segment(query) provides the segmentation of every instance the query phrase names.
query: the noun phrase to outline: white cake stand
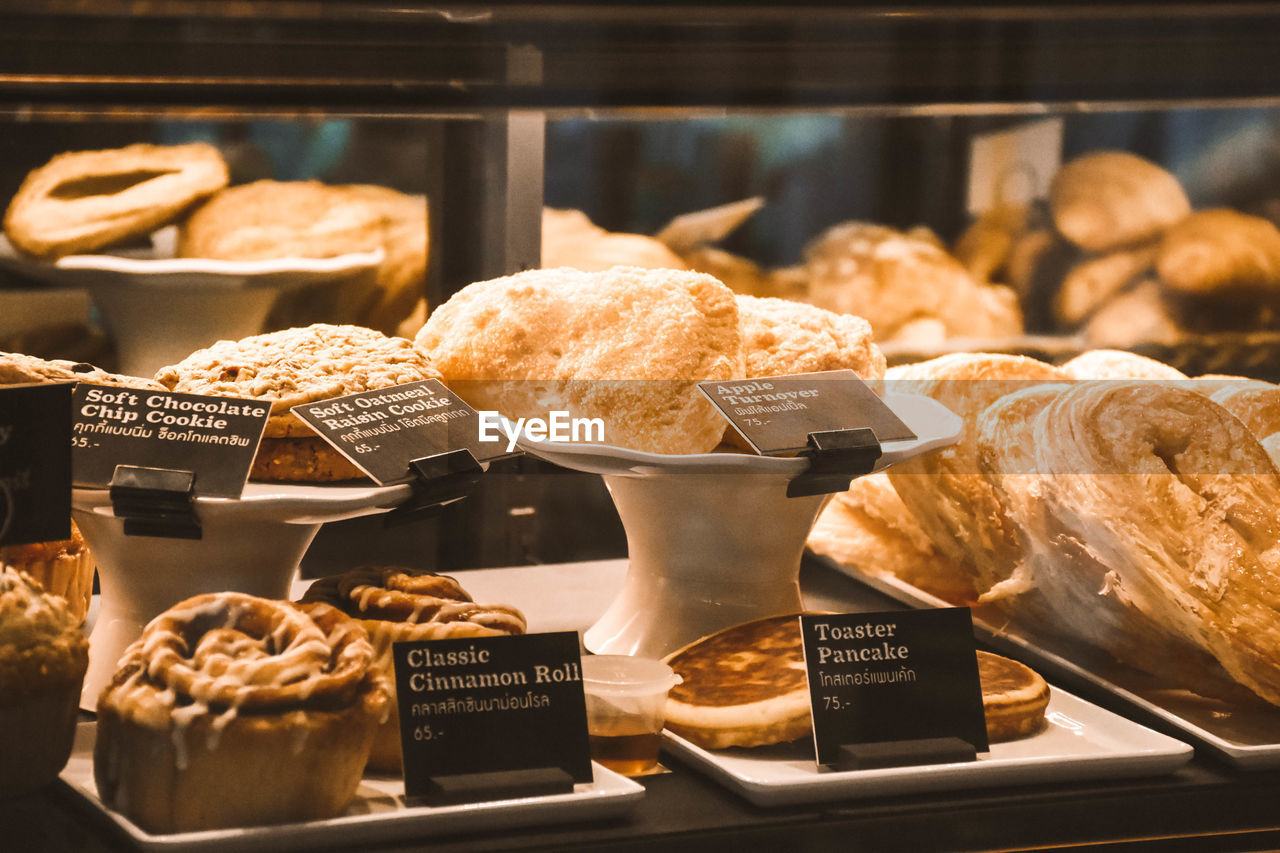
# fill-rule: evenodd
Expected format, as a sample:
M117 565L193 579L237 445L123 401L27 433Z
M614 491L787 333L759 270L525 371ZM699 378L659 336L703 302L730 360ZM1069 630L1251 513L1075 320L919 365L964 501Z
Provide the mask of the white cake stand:
M623 523L628 541L629 565L623 588L604 615L585 633L584 644L591 652L661 657L701 637L736 623L803 609L798 578L805 541L829 495L787 498L787 483L808 469L808 460L733 453L662 455L602 445L570 444L522 439L519 446L527 453L570 469L602 474ZM886 394L883 399L917 436L916 440L885 443L876 470L957 441L963 421L940 403L923 396Z
M165 365L178 362L195 350L223 339L237 339L259 333L280 292L349 277L374 269L385 258L382 250L315 259L293 258L246 261L230 261L173 257L176 229L169 227L152 234L153 248L132 253L64 256L51 262L22 255L0 236L0 267L52 286L87 288L117 349L120 372L149 377Z
M115 517L107 490L73 489L73 515L97 561L101 603L90 637L90 658L80 707L94 711L98 695L110 678L122 653L152 618L183 599L206 592L238 591L275 599L287 599L300 560L323 523L386 511L411 496L411 486L304 486L249 483L240 499L197 498L194 506L204 534L200 540L130 536L123 534L123 519Z

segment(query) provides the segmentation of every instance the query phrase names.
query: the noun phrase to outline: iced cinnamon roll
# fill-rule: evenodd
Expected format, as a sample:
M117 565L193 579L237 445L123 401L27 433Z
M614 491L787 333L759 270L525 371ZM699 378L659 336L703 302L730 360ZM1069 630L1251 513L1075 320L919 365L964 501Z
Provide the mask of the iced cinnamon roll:
M338 608L357 620L367 632L374 648L375 662L393 682L392 646L395 642L521 634L527 627L521 611L509 606L476 604L453 577L396 567L359 567L342 574L319 579L312 584L303 596L302 603L324 603ZM371 770L398 772L401 768L398 709L393 701L389 718L378 730L368 764Z
M376 726L387 716L389 693L385 678L373 662L373 649L362 627L332 607L315 607L304 613L290 604L231 592L200 595L179 603L152 621L122 657L117 672L99 698L97 740L94 757L95 781L103 801L152 833L176 832L326 818L342 813L351 800L364 769Z

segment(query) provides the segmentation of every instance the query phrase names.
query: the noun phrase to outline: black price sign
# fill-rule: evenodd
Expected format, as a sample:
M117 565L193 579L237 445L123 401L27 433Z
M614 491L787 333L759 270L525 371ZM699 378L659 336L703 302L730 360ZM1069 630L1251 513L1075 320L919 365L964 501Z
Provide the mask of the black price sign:
M592 775L578 636L574 631L537 634L394 643L393 656L401 731L406 797L431 796L434 778L560 767L577 783L591 783Z
M117 465L133 466L195 472L194 491L195 495L236 498L241 495L270 411L269 403L229 397L215 397L116 387L97 386L81 383L75 389L71 444L74 483L81 486L105 488L110 485Z
M424 380L293 407L292 411L300 417L326 441L380 485L410 480L410 461L465 448L480 462L509 455L500 443L480 442L479 414L437 380Z
M19 544L67 539L70 535L71 457L69 438L71 434L72 383L0 387L0 545Z
M793 453L807 448L809 433L869 427L880 442L915 439L915 435L852 369L745 380L708 381L699 383L699 388L755 451L765 456Z
M966 608L944 608L932 610L801 616L801 628L809 686L818 764L836 764L844 745L960 738L982 753L988 749L984 711L970 611Z

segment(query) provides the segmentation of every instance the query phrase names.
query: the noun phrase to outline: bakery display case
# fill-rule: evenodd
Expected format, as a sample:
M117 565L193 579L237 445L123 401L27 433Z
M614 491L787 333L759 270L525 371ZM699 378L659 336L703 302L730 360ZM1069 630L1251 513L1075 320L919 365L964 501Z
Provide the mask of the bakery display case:
M807 696L789 719L700 727L738 708L700 695L695 664L671 694L696 720L668 730L658 772L632 780L604 772L567 794L447 809L406 800L396 725L333 740L338 772L257 755L236 717L309 712L311 687L260 701L254 667L238 687L172 672L132 646L120 675L89 659L100 715L82 714L61 783L0 804L17 840L60 850L196 843L212 849L339 845L457 849L680 849L731 844L884 849L1005 849L1079 844L1265 850L1280 838L1270 806L1280 786L1275 502L1280 366L1280 14L1268 3L938 3L927 6L584 3L404 4L195 0L93 3L18 0L0 11L0 194L8 203L0 256L0 351L27 356L0 383L121 380L181 392L267 398L273 405L253 479L312 482L294 492L256 483L247 498L207 510L229 524L227 587L324 604L306 616L219 599L168 611L146 646L169 649L174 634L224 652L205 610L265 644L261 621L288 626L282 648L333 636L334 608L363 621L370 645L325 654L389 658L391 640L577 631L587 651L699 658L698 637L748 622L742 655L770 677L719 676L780 706L802 661L796 639L767 633L778 612L879 612L969 606L979 646L1033 668L1033 723L968 764L820 770L808 750ZM493 462L466 498L391 527L384 518L409 486L338 493L360 471L287 420L292 405L438 377L474 405L523 418L556 393L555 380L651 380L605 395L576 391L617 427L616 447L523 444L524 455ZM914 394L911 449L892 447L835 496L789 497L801 460L748 456L692 384L833 370L853 370L890 402ZM117 739L163 702L179 703L198 740L233 744L197 771L219 778L257 760L256 783L305 775L327 809L255 813L250 793L199 809ZM97 596L68 583L127 644L166 603L113 594L109 572ZM138 567L149 592L174 588L163 575L190 552L116 536L102 560ZM368 662L337 694L374 717L377 667ZM79 489L73 510L92 547L113 513ZM454 627L395 632L437 607L465 614ZM163 745L181 766L190 741L185 724ZM350 767L371 743L382 764L363 778ZM358 566L395 566L384 576L333 580ZM456 575L446 591L425 570ZM251 582L236 573L262 558Z

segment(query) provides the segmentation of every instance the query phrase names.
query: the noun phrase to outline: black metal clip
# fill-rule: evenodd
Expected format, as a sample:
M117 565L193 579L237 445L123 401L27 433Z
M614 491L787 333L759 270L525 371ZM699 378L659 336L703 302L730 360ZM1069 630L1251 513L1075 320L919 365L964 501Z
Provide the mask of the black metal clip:
M463 448L412 460L408 464L415 477L412 483L413 493L409 499L386 515L385 526L392 526L409 522L435 513L445 506L467 497L479 480L485 470L469 449Z
M852 479L872 472L883 451L873 429L861 428L812 432L808 434L807 448L799 453L810 458L809 469L788 483L787 497L798 497L841 492L847 490Z
M976 747L957 736L908 740L871 742L841 745L836 770L861 770L900 766L967 762L976 760Z
M191 471L123 465L117 465L109 485L109 494L115 516L123 518L124 535L198 540L202 538L202 531L194 506L195 473Z

